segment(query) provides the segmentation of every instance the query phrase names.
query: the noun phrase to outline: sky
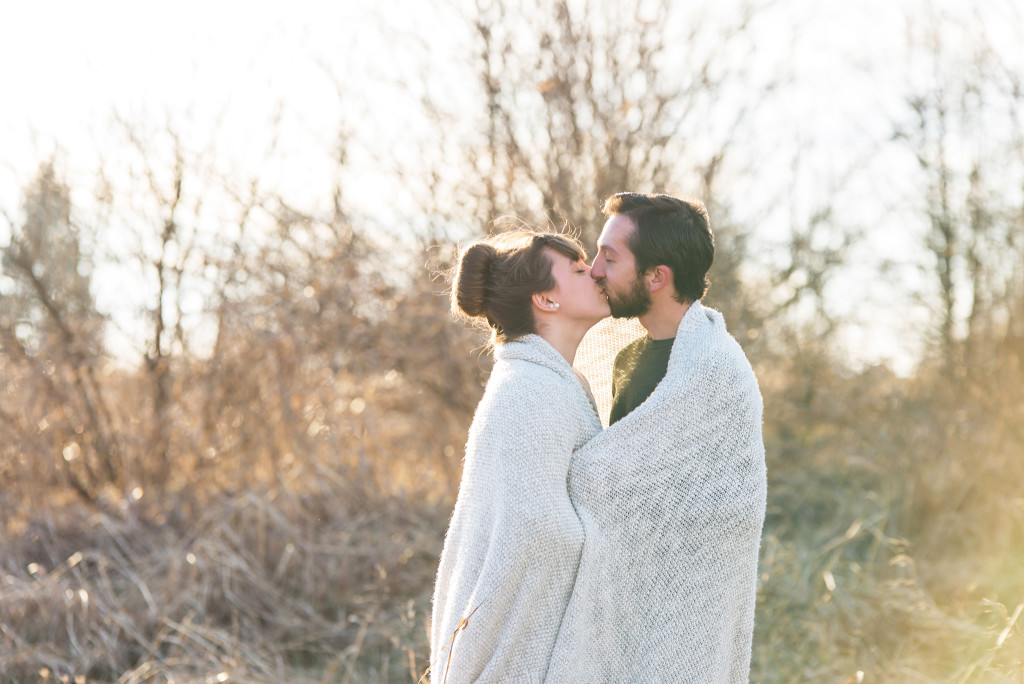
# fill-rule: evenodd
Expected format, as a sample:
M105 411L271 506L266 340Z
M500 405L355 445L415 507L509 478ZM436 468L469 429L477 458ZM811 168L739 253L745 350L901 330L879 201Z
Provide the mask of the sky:
M92 168L101 154L115 114L132 121L166 116L187 121L197 136L213 134L215 120L221 122L216 134L219 144L243 165L249 162L247 142L263 141L280 102L287 103L288 128L293 131L326 131L337 118L338 100L317 60L329 53L332 41L350 31L358 12L346 3L319 3L303 12L280 3L184 2L166 3L114 2L42 2L9 4L0 23L0 63L7 65L0 73L0 90L8 104L0 109L0 157L3 161L0 201L10 205L11 182L24 180L24 174L58 145L65 150L71 172Z
M270 2L201 2L185 0L171 4L103 0L88 3L44 0L28 3L6 3L0 27L0 90L7 105L0 107L0 205L10 207L19 187L57 144L67 151L70 171L90 169L101 154L115 113L129 120L173 115L198 131L212 133L215 120L217 142L244 166L253 163L253 141L265 140L271 122L283 106L284 126L296 147L314 142L301 136L333 136L341 109L367 99L354 97L342 105L331 74L360 88L372 88L373 109L356 112L355 117L397 120L403 97L381 75L410 76L403 36L425 41L437 64L453 65L457 58L453 25L428 4L397 0L384 19L391 34L384 40L372 3L361 0L282 3ZM796 0L779 20L808 26L796 56L800 75L810 87L797 105L807 110L807 127L841 126L830 134L844 135L849 123L829 110L854 106L864 83L834 83L829 76L848 53L863 52L864 35L847 29L874 17L870 43L883 46L899 28L890 3L868 0L855 6L835 0ZM758 41L771 50L793 49L767 34ZM469 96L458 83L450 89L453 98Z
M80 205L90 203L95 169L108 158L116 117L132 122L171 122L188 131L196 147L216 145L218 158L240 174L261 166L261 176L292 197L321 198L331 181L331 151L342 119L356 136L379 137L393 149L401 149L404 136L416 136L417 122L410 114L418 72L456 70L463 39L446 13L454 4L395 0L383 14L368 0L328 2L197 2L154 3L101 0L90 3L42 0L7 4L0 12L0 174L0 210L16 211L21 190L41 163L55 153ZM886 1L790 0L758 40L767 59L788 61L798 84L780 117L805 140L818 141L805 160L807 207L827 184L839 182L834 170L856 162L867 141L884 137L897 102L886 96L901 87L896 71L878 67L898 59L911 8L925 0ZM850 329L848 344L870 358L888 356L909 369L914 350L891 344L892 333L907 324L907 310L863 311L841 292L833 303L837 310L870 317L871 323ZM115 310L128 283L114 273L96 283L98 303ZM353 179L356 196L371 196L386 181L370 172ZM474 96L471 86L454 80L447 89L453 109ZM945 1L949 6L984 7L1002 0ZM909 230L885 237L889 244L918 239ZM846 280L871 283L871 273L857 273L856 260ZM872 219L871 212L850 206L852 221ZM274 162L265 164L274 130L277 136ZM771 138L773 120L764 118L765 138ZM355 166L373 167L372 159L355 159ZM880 326L887 334L872 329L887 314L891 319Z
M352 57L372 53L360 46L370 25L360 4L341 2L296 3L184 2L167 3L113 2L42 2L6 4L0 24L0 95L6 103L0 107L0 210L16 214L22 190L42 163L54 155L73 192L72 203L82 209L92 205L98 167L114 168L114 182L122 161L111 152L125 148L116 119L149 127L151 134L167 122L190 137L186 144L197 151L212 146L224 172L245 178L259 169L260 178L301 201L322 196L331 179L329 151L334 143L342 103L334 81L367 66ZM100 267L92 276L97 303L130 338L141 290L126 270ZM133 343L114 333L111 341L116 353L130 354ZM277 147L271 163L266 161L272 140ZM0 221L0 246L7 226Z

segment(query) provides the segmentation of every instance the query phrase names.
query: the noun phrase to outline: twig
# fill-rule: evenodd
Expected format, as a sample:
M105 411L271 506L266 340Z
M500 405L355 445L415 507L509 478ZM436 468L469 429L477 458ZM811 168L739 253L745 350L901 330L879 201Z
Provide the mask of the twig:
M465 630L468 626L468 620L479 608L483 604L478 604L469 614L460 621L453 633L446 647L449 654L447 659L444 678L442 684L446 684L448 675L450 668L450 664L454 648L454 644L457 634L461 631Z
M996 649L1001 648L1019 617L1024 609L1024 603L1020 603L1016 608L1012 616L998 638L995 647Z
M995 645L979 660L971 665L962 678L958 680L957 684L965 684L971 677L980 665L984 668L988 668L994 658L997 651L1002 647L1024 609L1024 603L1020 603L1017 607L997 639Z

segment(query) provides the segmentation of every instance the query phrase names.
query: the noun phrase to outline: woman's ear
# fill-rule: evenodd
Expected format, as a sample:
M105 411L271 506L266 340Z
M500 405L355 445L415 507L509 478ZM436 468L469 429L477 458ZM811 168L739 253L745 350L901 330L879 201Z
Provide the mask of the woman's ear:
M532 295L532 299L534 306L543 312L552 313L558 310L560 307L559 303L552 300L548 291L544 293L535 293Z

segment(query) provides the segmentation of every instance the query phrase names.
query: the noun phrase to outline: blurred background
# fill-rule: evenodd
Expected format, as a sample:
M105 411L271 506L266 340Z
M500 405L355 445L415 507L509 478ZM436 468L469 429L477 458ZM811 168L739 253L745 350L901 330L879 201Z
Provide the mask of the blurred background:
M764 398L769 483L751 682L1024 682L1024 11L1015 0L812 1L398 0L391 3L27 3L3 8L0 35L0 580L0 678L5 681L418 682L427 667L430 593L460 474L465 436L490 367L483 336L449 317L443 276L457 244L486 234L501 215L579 232L593 254L603 197L623 189L699 196L707 204L718 246L707 304L722 311L757 372Z

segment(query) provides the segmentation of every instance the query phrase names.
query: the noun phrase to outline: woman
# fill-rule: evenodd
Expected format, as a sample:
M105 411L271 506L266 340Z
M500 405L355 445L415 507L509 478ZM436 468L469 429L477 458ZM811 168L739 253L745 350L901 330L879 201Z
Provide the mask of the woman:
M495 365L469 432L462 482L442 554L435 588L431 638L431 678L436 684L470 682L543 682L565 607L571 593L583 543L582 528L568 497L566 479L571 454L602 429L592 399L571 365L581 339L592 326L610 313L607 301L590 275L580 243L564 235L520 231L502 234L468 247L461 255L453 284L452 301L455 312L485 320L493 332Z

